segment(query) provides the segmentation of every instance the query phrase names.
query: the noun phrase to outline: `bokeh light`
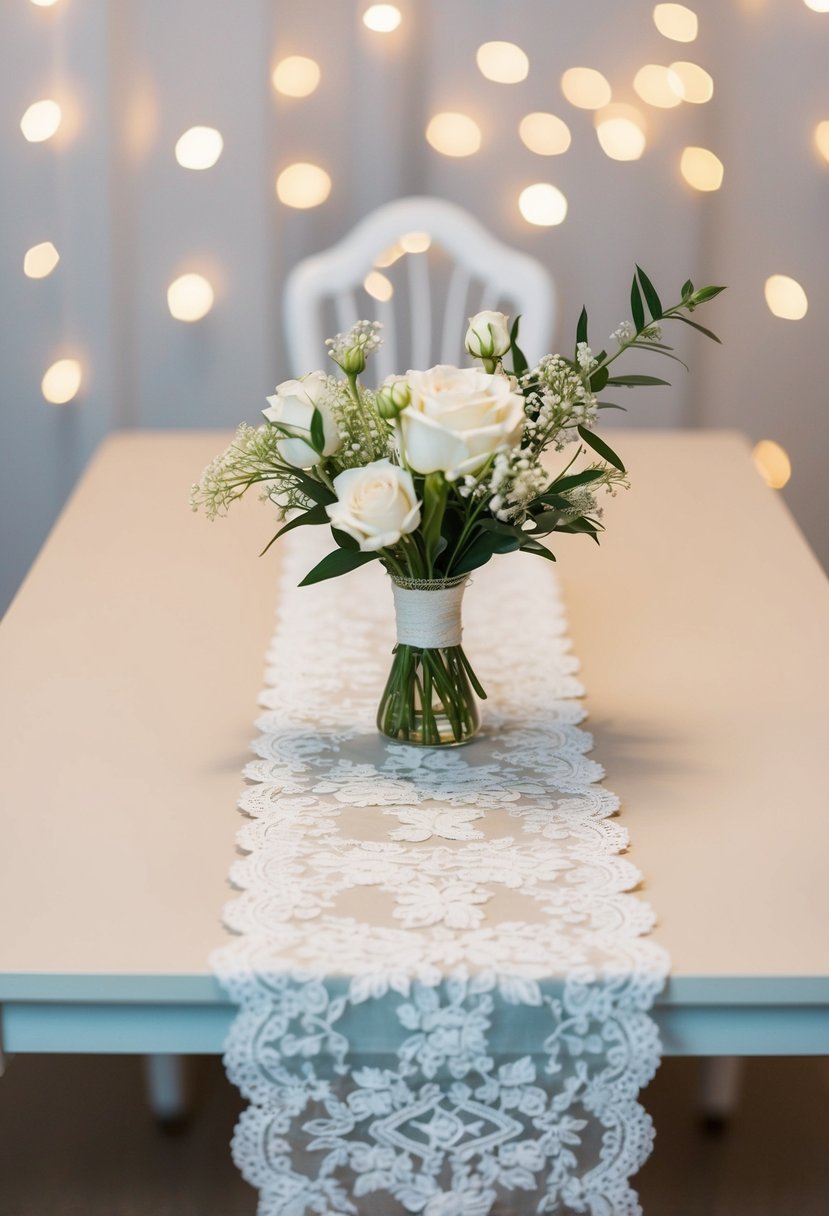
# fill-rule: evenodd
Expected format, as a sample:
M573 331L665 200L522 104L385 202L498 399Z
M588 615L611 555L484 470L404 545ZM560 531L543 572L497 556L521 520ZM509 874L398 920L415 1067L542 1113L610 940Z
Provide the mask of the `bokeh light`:
M482 44L477 50L476 61L479 69L485 78L497 83L510 84L521 82L527 77L529 70L529 60L524 51L513 42L493 41Z
M378 268L386 268L392 265L402 257L406 251L402 248L401 243L398 242L388 247L375 257L374 262L374 266Z
M518 202L519 210L526 221L536 226L554 226L562 223L566 216L568 206L566 198L558 188L549 183L535 183L521 191Z
M553 114L544 112L533 112L523 117L519 125L519 134L522 141L529 150L539 155L549 156L562 154L569 148L571 141L571 133L565 122Z
M766 302L772 314L782 319L795 320L801 319L806 315L808 308L808 301L805 291L798 281L788 276L780 274L771 275L766 281L764 291Z
M829 0L804 0L805 5L814 12L823 13L829 12Z
M60 125L62 117L61 109L57 102L51 99L43 99L34 103L27 108L20 122L20 129L28 142L42 142L52 137L57 131Z
M66 404L76 396L80 388L82 379L82 369L79 361L72 358L67 358L56 361L48 368L41 381L41 389L45 400L51 404L58 405Z
M53 7L57 2L57 0L31 0L32 4L38 7L45 7L43 8Z
M373 32L389 33L397 29L401 22L402 15L399 9L393 4L380 3L369 6L364 13L362 19L365 26Z
M688 146L683 150L680 161L680 171L686 182L695 189L704 192L716 191L720 188L724 174L724 166L718 157L708 149L697 146Z
M214 291L209 281L198 273L186 273L174 280L169 286L167 292L167 300L170 313L175 319L186 322L196 322L208 314L214 304Z
M214 166L223 151L223 139L221 133L213 127L195 126L184 132L175 145L175 157L180 166L193 170L204 170Z
M313 59L305 56L290 56L281 60L274 68L272 74L272 83L275 90L282 95L297 98L302 98L310 95L317 89L321 78L321 70L318 63Z
M657 29L664 37L681 42L690 42L696 39L698 32L698 21L697 14L691 9L681 4L673 3L661 3L656 5L653 11L653 19Z
M575 107L587 109L599 109L611 102L612 92L609 82L598 70L585 67L575 67L564 71L561 80L561 88L566 99Z
M787 484L791 476L791 462L788 454L782 446L773 440L762 440L755 445L752 453L755 465L759 473L770 487L774 489L781 489Z
M596 112L594 119L598 141L602 149L609 158L620 161L630 161L640 159L647 144L644 117L635 107L621 104L612 104Z
M815 145L820 154L829 162L829 120L823 120L817 124L814 133L814 139Z
M684 61L677 61L670 65L670 72L674 86L681 99L687 102L695 104L703 104L710 100L714 91L714 84L712 76L700 66L692 62Z
M386 275L377 270L372 270L365 278L363 282L363 286L366 292L373 298L381 302L387 302L392 298L394 290L393 285Z
M451 157L465 157L475 153L480 149L482 137L480 127L472 118L465 114L454 112L440 112L431 119L426 129L426 137L429 143L436 151Z
M288 166L279 173L276 182L277 196L282 203L295 209L309 209L322 204L329 196L332 184L329 174L321 167L312 163L297 162Z
M47 277L57 266L59 259L59 254L54 244L50 240L38 244L28 249L25 254L23 267L25 275L30 278L39 279Z
M401 236L399 244L404 253L414 254L425 252L431 247L432 239L429 233L421 231L412 231Z
M661 108L670 108L680 105L682 100L676 76L669 68L663 65L648 64L640 68L633 81L633 87L639 97L649 105Z

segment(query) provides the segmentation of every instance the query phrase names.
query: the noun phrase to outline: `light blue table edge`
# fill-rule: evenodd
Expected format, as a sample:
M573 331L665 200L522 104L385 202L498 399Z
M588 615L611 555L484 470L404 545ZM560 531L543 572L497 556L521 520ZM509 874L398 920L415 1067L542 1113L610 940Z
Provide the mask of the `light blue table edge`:
M0 977L0 1047L7 1054L21 1053L182 1054L220 1054L235 1010L212 976L8 976ZM829 977L674 977L653 1008L666 1056L829 1055Z

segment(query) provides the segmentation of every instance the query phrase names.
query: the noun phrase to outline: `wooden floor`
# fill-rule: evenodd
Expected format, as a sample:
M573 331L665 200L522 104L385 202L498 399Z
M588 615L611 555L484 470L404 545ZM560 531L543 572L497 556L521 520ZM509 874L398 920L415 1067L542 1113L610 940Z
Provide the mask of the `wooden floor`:
M218 1059L193 1060L198 1110L189 1125L177 1134L159 1132L143 1105L140 1061L130 1057L20 1057L11 1061L0 1083L0 1213L4 1216L255 1216L255 1197L231 1165L227 1144L241 1103L226 1081ZM637 1180L646 1216L825 1216L829 1211L829 1061L797 1060L755 1060L747 1062L741 1106L729 1129L715 1137L700 1131L692 1111L697 1068L692 1061L666 1060L645 1099L657 1125L657 1151Z

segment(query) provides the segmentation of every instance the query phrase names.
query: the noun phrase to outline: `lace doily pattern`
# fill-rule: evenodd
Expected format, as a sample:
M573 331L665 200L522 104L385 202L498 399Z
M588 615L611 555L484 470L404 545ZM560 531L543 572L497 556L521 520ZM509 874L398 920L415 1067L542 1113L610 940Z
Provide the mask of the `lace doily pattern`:
M490 694L482 737L462 749L418 749L381 740L373 720L395 636L390 586L377 566L325 587L295 587L314 557L293 536L285 546L278 626L268 654L259 730L240 806L246 817L230 879L239 892L224 913L232 936L211 958L217 975L239 1009L225 1048L228 1074L250 1103L233 1136L234 1160L260 1195L260 1216L422 1213L426 1216L486 1216L490 1213L590 1213L594 1216L633 1216L641 1210L629 1180L651 1151L652 1123L636 1099L659 1062L659 1040L649 1010L667 975L668 957L648 936L654 916L633 891L641 877L625 856L627 833L614 817L619 801L599 784L604 770L587 755L591 748L556 579L547 564L524 557L479 570L466 596L464 644Z

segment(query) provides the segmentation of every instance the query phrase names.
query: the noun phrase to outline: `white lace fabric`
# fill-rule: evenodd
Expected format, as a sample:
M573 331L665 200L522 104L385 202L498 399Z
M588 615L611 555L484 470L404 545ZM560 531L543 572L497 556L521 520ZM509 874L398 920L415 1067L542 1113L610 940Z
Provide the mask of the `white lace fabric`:
M661 1048L649 1010L668 973L667 954L646 936L655 922L650 908L632 893L641 875L623 856L628 835L614 817L619 800L599 784L604 770L588 756L593 740L578 725L584 717L556 576L545 562L525 555L498 560L474 575L464 602L464 647L488 692L482 736L463 748L427 749L382 741L373 724L395 638L390 582L375 565L333 583L299 589L295 585L314 561L305 533L285 541L277 630L270 648L259 728L240 806L249 818L237 836L243 855L230 870L238 895L224 911L231 938L211 957L215 972L239 1009L226 1044L227 1073L250 1103L235 1129L233 1159L260 1195L259 1216L422 1213L426 1216L555 1213L632 1216L641 1210L629 1180L650 1153L654 1130L636 1095L657 1068Z

